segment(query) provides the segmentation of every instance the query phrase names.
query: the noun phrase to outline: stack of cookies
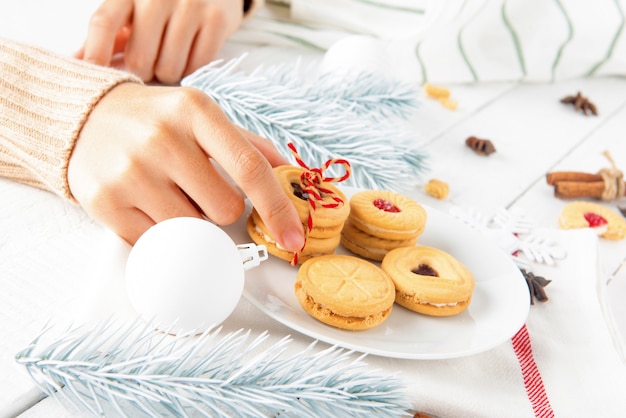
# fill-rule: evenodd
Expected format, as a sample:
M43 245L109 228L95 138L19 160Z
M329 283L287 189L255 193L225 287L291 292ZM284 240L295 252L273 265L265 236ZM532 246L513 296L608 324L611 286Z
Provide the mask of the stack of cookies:
M350 210L345 194L330 182L324 182L319 185L319 190L325 190L319 193L322 200L315 200L315 210L312 209L309 201L311 197L301 187L301 176L305 169L297 166L280 166L273 169L285 193L289 196L295 207L307 233L306 243L296 259L299 264L313 257L333 253L341 241L341 232ZM282 248L272 236L256 210L253 209L248 219L247 226L247 232L256 244L265 245L269 253L282 259L289 261L293 260L294 254ZM337 204L337 199L345 203Z
M425 227L427 216L425 209L419 204L408 197L395 192L382 190L368 190L355 193L350 200L350 212L341 234L341 242L345 248L362 257L377 261L381 261L388 252L396 248L414 246Z

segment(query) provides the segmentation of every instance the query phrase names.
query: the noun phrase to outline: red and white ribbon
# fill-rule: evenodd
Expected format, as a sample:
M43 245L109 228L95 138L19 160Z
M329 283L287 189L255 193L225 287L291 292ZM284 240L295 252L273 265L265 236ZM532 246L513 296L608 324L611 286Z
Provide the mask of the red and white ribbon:
M310 168L302 159L293 143L289 143L288 146L292 153L298 165L305 169L300 177L300 184L302 191L308 195L308 200L310 208L307 223L307 229L305 232L305 243L300 251L302 251L306 245L306 237L308 233L313 227L313 221L312 212L316 210L317 205L316 201L324 201L323 194L331 197L332 202L319 204L325 208L335 208L346 203L340 197L336 196L333 190L323 187L323 183L336 182L341 182L349 178L351 174L351 167L349 162L344 159L331 159L326 161L321 168ZM343 175L338 177L329 177L325 176L325 171L333 165L342 165L345 171ZM298 263L298 253L295 253L291 262L292 266Z

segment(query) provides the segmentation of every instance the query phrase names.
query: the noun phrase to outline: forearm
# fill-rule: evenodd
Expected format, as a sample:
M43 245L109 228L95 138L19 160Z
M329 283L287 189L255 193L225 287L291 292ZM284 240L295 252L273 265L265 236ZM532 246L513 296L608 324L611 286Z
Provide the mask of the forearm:
M131 74L107 68L96 66L80 61L59 56L44 50L0 38L0 176L52 191L68 198L72 198L67 181L67 167L74 145L83 125L94 106L113 87L124 82L141 82Z

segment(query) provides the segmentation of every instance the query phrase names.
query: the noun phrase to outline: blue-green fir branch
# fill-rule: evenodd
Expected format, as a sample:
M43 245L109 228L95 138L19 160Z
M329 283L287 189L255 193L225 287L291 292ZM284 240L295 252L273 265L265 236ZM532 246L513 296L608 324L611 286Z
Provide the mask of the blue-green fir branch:
M175 336L157 332L151 327L138 321L125 326L113 326L110 321L91 329L70 329L58 338L50 338L50 331L46 330L16 356L17 362L23 365L42 391L50 396L56 396L70 406L85 410L97 416L135 416L139 413L148 416L194 417L198 416L249 417L271 416L292 417L348 416L353 417L393 417L408 416L409 403L402 383L397 377L378 374L368 369L362 357L336 347L317 351L314 343L298 354L287 355L291 339L285 338L265 349L268 333L262 334L250 341L250 331L238 331L220 335L220 329L209 330L199 335L190 334Z
M297 95L313 102L335 104L359 116L382 120L392 117L407 118L419 110L418 92L413 84L386 77L366 71L355 71L351 72L343 71L316 74L313 69L304 69L297 63L292 65L284 64L267 67L258 67L249 76L268 79L275 84L291 90Z
M403 84L372 75L364 75L355 78L353 82L336 83L336 77L322 76L306 83L295 79L296 75L288 75L285 69L265 69L246 74L236 69L240 59L230 61L220 66L217 62L204 67L183 80L183 84L202 90L219 104L233 122L271 140L284 156L292 156L286 144L293 143L304 161L311 167L321 166L327 159L342 158L348 160L352 167L352 176L345 184L368 189L384 189L404 191L416 184L426 169L427 156L415 135L400 131L396 128L398 121L385 116L392 113L399 117L412 106L408 91Z

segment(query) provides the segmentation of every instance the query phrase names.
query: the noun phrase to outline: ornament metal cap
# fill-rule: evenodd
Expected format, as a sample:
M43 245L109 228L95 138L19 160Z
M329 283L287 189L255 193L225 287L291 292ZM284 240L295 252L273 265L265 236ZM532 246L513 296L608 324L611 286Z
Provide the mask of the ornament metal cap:
M261 262L268 259L268 253L265 245L257 245L253 243L243 244L237 245L237 249L238 249L242 259L244 270L248 270L255 267L259 266Z

